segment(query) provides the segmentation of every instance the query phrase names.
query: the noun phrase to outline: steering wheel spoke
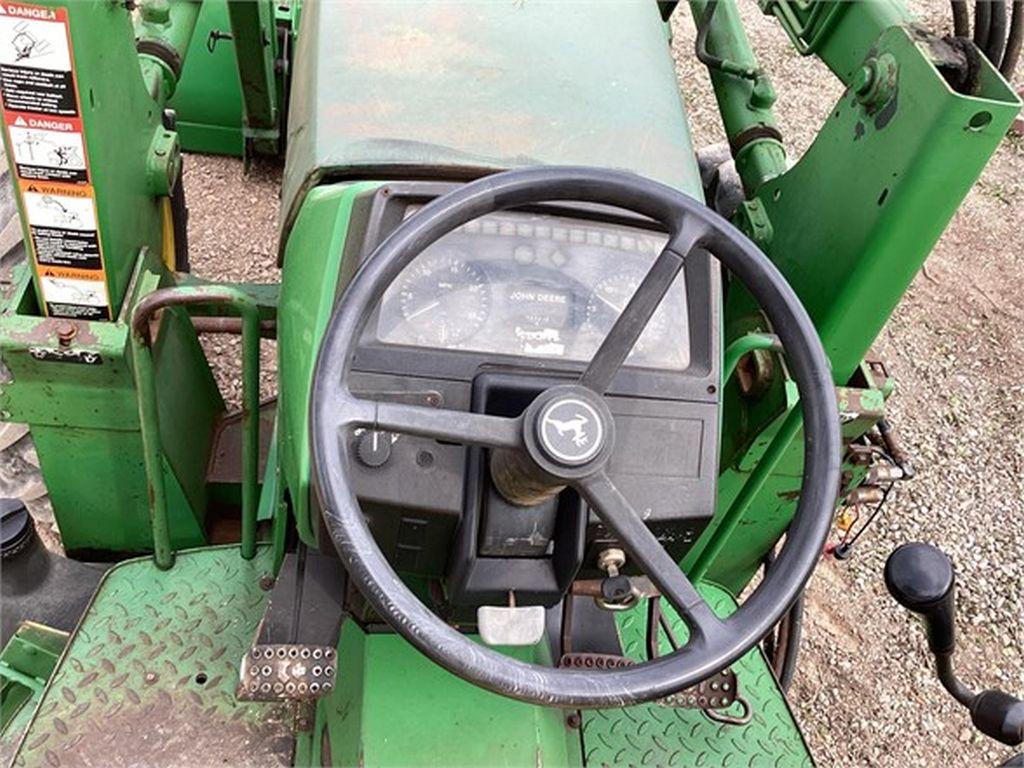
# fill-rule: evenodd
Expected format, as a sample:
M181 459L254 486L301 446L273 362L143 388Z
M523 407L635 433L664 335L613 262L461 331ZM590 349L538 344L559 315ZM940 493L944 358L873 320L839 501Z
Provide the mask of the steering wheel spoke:
M617 538L662 594L687 622L691 630L691 642L705 641L723 631L723 622L717 617L689 579L660 543L631 504L621 493L607 474L602 471L576 483L576 487L589 505Z
M688 220L675 236L671 238L654 262L604 339L579 380L580 384L599 394L603 395L654 315L690 253L699 246L707 234L707 228L698 221Z
M343 418L342 429L361 426L371 429L425 437L462 444L493 448L516 448L520 446L522 429L521 419L469 412L434 408L427 406L365 399L349 396L342 407L349 414Z

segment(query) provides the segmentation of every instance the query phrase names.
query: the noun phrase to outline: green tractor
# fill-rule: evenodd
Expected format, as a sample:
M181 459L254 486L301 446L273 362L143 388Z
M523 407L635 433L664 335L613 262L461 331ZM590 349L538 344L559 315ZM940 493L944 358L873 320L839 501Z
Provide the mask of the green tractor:
M697 56L709 69L729 151L695 151L675 77L667 23L676 2L564 3L522 2L300 3L295 0L6 0L0 4L0 82L8 174L0 282L0 421L11 423L0 459L3 564L0 763L18 766L129 765L455 766L804 765L813 761L785 697L798 652L803 592L845 500L909 472L885 414L893 380L869 352L874 339L1018 113L1020 101L1008 85L1024 32L1021 2L980 2L973 29L965 2L954 2L955 35L921 28L899 0L760 0L803 55L817 55L846 87L804 156L790 163L773 113L774 93L731 0L691 0ZM284 158L277 285L212 282L190 273L181 151ZM1024 739L1024 704L999 690L974 694L953 677L953 570L938 550L912 543L894 552L885 575L896 599L925 617L940 677L985 733L1010 745ZM241 409L227 406L199 341L204 334L240 335ZM260 340L277 339L276 397L260 399ZM51 505L63 550L37 540L29 507Z

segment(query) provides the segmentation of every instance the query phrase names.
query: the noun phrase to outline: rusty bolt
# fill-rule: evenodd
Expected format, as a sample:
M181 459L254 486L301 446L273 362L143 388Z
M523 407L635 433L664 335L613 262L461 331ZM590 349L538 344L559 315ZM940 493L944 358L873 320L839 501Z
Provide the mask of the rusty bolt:
M264 591L270 591L274 586L275 580L270 574L265 574L260 577L259 582L259 587Z
M57 328L57 337L59 345L65 347L70 346L77 333L77 326L72 323L61 323Z
M577 712L572 712L566 716L566 726L571 729L579 729L581 726L581 715Z

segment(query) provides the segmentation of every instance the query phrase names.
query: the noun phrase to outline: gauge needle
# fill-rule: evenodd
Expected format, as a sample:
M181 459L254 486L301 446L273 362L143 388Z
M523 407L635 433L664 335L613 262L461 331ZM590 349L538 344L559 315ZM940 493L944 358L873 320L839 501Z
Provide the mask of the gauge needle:
M412 320L421 315L439 306L441 301L436 300L431 303L417 310L406 317L406 321Z
M594 292L597 298L611 308L618 314L622 314L624 308L618 306L605 297L599 292Z

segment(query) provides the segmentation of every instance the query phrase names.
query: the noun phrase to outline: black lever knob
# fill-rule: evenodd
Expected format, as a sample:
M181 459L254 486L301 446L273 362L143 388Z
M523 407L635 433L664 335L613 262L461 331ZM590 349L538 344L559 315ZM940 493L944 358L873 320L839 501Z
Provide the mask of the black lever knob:
M922 543L908 543L897 548L888 558L884 572L886 586L896 601L909 610L920 615L924 619L930 649L935 654L951 654L955 647L954 589L955 581L953 565L948 556L936 547Z

